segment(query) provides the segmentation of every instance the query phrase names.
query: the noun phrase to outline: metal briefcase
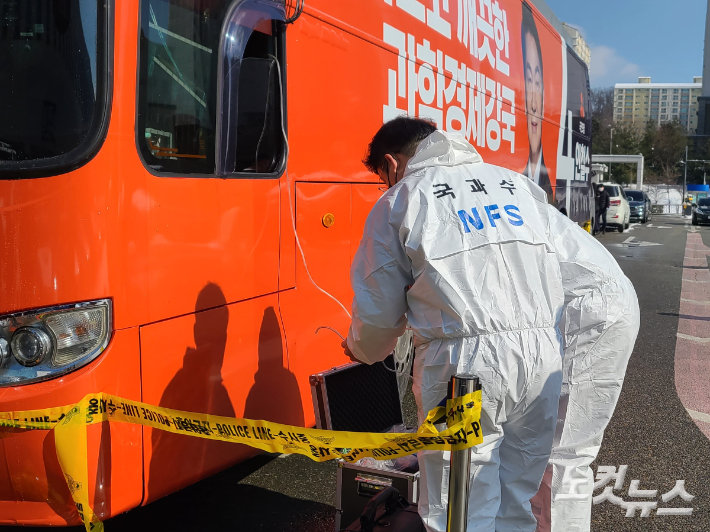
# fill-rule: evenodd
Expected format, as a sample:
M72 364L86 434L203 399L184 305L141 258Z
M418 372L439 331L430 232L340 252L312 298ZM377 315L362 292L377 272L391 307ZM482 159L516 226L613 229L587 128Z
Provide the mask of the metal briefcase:
M356 363L350 363L310 376L310 382L317 428L321 429L357 432L385 432L394 425L403 424L403 419L393 358L389 356L384 362L371 365Z
M385 432L395 425L402 425L403 418L393 357L389 356L384 362L371 365L350 363L310 376L311 389L317 428L321 429L360 432ZM387 471L339 461L337 473L336 516L336 532L340 532L342 524L346 526L359 517L370 499L379 492L390 486L395 487L410 503L417 504L418 473L408 473L396 471Z
M382 470L361 465L338 461L336 492L335 532L340 532L342 525L347 525L357 520L362 514L372 497L390 487L395 488L412 506L415 513L418 500L418 493L419 471L412 473L407 472Z

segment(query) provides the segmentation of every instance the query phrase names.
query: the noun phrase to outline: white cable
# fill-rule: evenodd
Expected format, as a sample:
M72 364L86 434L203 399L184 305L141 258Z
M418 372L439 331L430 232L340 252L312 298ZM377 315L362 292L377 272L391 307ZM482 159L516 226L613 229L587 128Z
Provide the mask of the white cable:
M286 170L286 178L289 201L289 205L291 220L297 246L300 252L302 258L305 271L308 277L315 288L338 304L348 317L351 319L351 315L344 305L336 298L328 292L320 287L314 280L309 271L304 253L296 228L289 176ZM280 66L278 61L276 61L280 90L281 129L285 143L286 155L286 161L288 161L289 151L289 146L284 124L284 114L283 103L284 97L282 80Z
M304 268L308 277L315 288L338 304L348 317L352 319L351 314L339 300L318 285L312 277L308 268L305 256L298 234L296 227L288 172L286 171L286 178L289 201L289 207L291 220L297 246L300 252L303 262ZM288 161L289 151L289 147L287 135L285 131L283 101L284 101L283 86L279 61L276 60L280 90L281 129L285 144L285 149L286 161ZM382 365L389 371L396 373L398 376L413 380L409 373L409 369L411 366L411 356L408 368L405 364L405 371L400 372L396 370L390 370L382 360ZM316 329L316 334L321 328L325 328L334 332L344 340L343 336L332 327L322 326ZM400 392L400 401L404 393Z
M289 207L291 220L296 242L302 258L304 267L308 277L315 288L338 304L351 320L351 315L343 304L339 300L319 286L314 280L309 272L304 252L299 239L296 227L288 172L286 172L286 178L289 200ZM276 63L280 88L281 129L285 144L286 152L286 159L288 162L289 150L289 145L284 125L283 94L283 87L281 75L280 65L277 59ZM396 373L397 375L406 379L404 382L412 378L409 374L409 370L411 366L411 358L414 357L410 355L409 364L404 364L402 372L388 368L384 361L380 362L388 371ZM321 328L325 328L334 332L344 340L345 339L339 332L332 328L327 326L322 326L316 329L316 335ZM398 384L400 391L400 402L404 394L404 388Z
M341 335L337 330L331 327L327 326L319 326L316 330L315 332L316 336L321 329L326 329L331 331L338 335L341 339L341 340L345 341L347 339Z

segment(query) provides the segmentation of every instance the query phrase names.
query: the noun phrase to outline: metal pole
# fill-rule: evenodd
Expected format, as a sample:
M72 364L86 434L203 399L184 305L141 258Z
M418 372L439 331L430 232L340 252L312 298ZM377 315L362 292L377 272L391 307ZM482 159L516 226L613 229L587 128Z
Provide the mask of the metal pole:
M687 183L686 185L687 179L687 156L688 148L686 144L685 151L685 156L684 175L683 196L682 200L683 204L683 208L685 205L687 194L687 189L686 191ZM683 212L683 215L685 215L685 212Z
M613 139L613 134L614 128L610 128L610 155L614 154L613 153L612 143ZM612 162L610 160L609 165L609 180L611 183L612 179L612 174L611 170L612 166Z
M449 492L447 523L447 532L466 532L468 511L469 485L471 458L471 448L459 451L452 451L450 461ZM478 377L467 374L458 374L451 377L449 384L448 398L455 398L471 393L481 388Z

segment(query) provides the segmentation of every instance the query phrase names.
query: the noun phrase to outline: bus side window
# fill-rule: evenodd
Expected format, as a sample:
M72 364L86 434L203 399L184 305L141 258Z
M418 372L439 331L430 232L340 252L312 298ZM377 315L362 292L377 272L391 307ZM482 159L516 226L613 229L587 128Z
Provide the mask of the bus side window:
M205 2L173 2L169 0L141 0L141 27L137 119L137 144L147 166L156 171L180 174L214 174L216 86L217 55L221 27L226 9L210 9Z
M285 143L282 131L282 87L285 83L285 48L284 29L285 10L283 0L234 0L230 2L213 2L158 0L142 0L139 80L137 144L147 166L157 172L226 177L276 177L285 164Z
M285 164L285 143L282 130L283 88L285 78L283 54L284 43L283 6L275 2L245 0L229 15L225 27L220 60L218 114L220 119L216 173L222 176L233 174L263 174L267 177L277 175Z

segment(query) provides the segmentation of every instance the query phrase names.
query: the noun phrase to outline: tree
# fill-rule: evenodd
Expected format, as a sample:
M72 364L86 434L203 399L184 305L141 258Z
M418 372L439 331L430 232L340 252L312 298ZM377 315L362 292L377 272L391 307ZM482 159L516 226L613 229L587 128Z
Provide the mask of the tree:
M658 165L655 157L654 144L658 131L658 126L656 122L648 120L641 134L639 147L641 153L644 157L644 182L651 184L660 183L662 179L658 169Z
M678 180L679 172L677 166L683 155L688 140L685 128L682 126L678 120L673 120L675 121L663 123L658 129L652 146L653 150L653 159L658 165L660 172L666 183L671 183Z
M614 128L612 153L616 155L638 155L640 152L642 138L637 128L630 124L617 124ZM616 182L623 184L628 184L636 181L636 165L624 163L613 163L610 173L610 177Z
M689 146L688 158L695 160L703 160L710 161L710 139L705 139L701 137L696 137L694 142ZM690 183L703 183L703 177L706 172L710 174L710 163L695 163L689 162L687 182Z
M590 102L591 104L592 116L598 119L602 127L607 127L613 123L613 107L614 87L607 87L603 88L592 89Z
M654 156L654 150L653 148L655 139L658 132L658 126L656 122L649 120L646 123L640 137L639 144L640 153L644 155L645 161L645 165L651 167L655 164Z
M591 89L591 99L590 99L592 114L592 153L601 154L608 154L610 143L610 130L613 126L613 99L614 91L613 87Z

